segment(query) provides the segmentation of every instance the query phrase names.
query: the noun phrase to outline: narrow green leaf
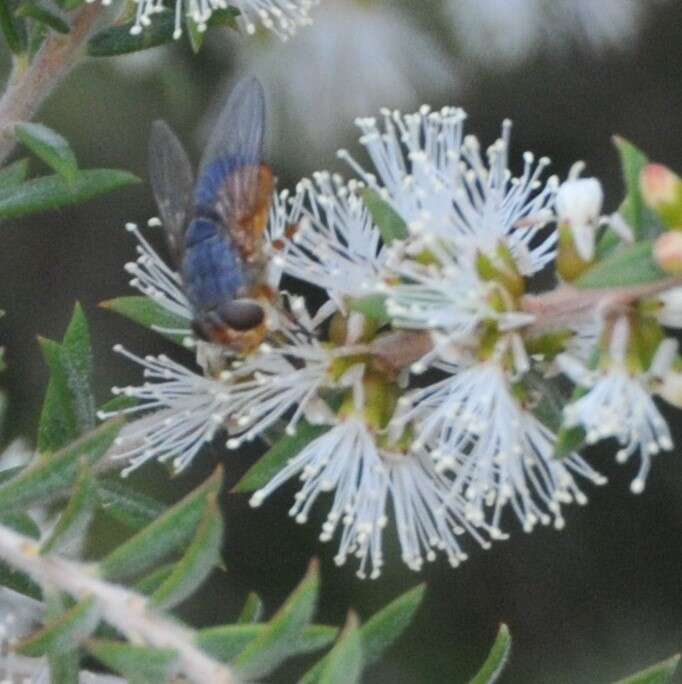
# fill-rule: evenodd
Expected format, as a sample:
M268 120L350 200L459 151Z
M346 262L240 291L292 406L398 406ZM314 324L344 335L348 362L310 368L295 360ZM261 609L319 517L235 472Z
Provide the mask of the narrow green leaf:
M354 684L360 681L363 668L363 643L356 615L351 610L343 631L339 639L325 660L324 666L320 673L319 684Z
M138 34L131 34L134 22L108 28L101 31L93 36L88 43L87 50L89 57L104 57L130 53L171 42L173 37L175 19L174 11L165 11L154 15L150 25Z
M240 654L250 644L261 637L268 625L256 624L230 624L221 626L206 628L198 631L196 638L196 644L203 650L212 656L224 662L230 662ZM337 635L339 630L334 627L323 625L311 625L306 628L292 648L289 656L300 655L313 652L324 648L333 642Z
M9 188L0 188L0 218L4 219L15 218L55 209L74 204L80 204L92 198L139 182L137 177L127 171L103 169L79 170L75 175L72 183L68 183L61 175L53 175L40 177Z
M78 649L74 649L64 653L54 654L48 654L48 660L50 676L50 682L54 682L60 684L79 684L80 680L80 655Z
M237 7L229 6L226 8L213 11L208 21L208 27L217 27L226 26L235 30L239 31L239 27L237 19L241 13Z
M633 230L636 240L654 236L647 233L645 229L645 215L648 211L644 204L641 193L639 181L641 172L648 162L647 156L626 139L614 135L614 143L620 155L622 172L626 191L626 197L619 210L622 217Z
M122 419L114 419L97 428L63 449L46 457L36 459L14 478L0 485L0 514L24 509L28 506L59 496L69 490L78 475L79 465L83 461L93 466L100 461L109 450L123 423Z
M15 570L11 567L0 561L0 585L22 594L38 601L43 601L43 596L40 586L23 573Z
M77 8L83 4L84 0L59 0L59 3L63 9L67 11L71 11Z
M222 468L217 468L214 474L204 483L154 521L108 555L100 564L100 569L103 576L109 579L116 579L140 573L182 546L193 537L208 505L209 496L219 493L222 482Z
M4 188L14 186L19 184L25 180L27 176L29 168L29 160L26 158L22 158L0 169L0 188Z
M98 478L97 483L97 493L101 509L113 518L134 530L139 530L150 524L162 515L168 507L147 496L133 490L128 484L121 481L108 478Z
M64 178L67 182L72 183L78 170L76 157L67 140L59 134L43 124L27 122L15 125L15 132L18 139L38 157ZM22 6L28 6L25 2Z
M276 442L244 475L231 491L238 493L253 492L268 483L286 464L288 460L292 458L308 444L328 430L330 426L315 426L301 420L294 435L287 435Z
M66 550L75 545L79 550L85 538L86 532L93 518L97 500L96 485L89 466L87 462L82 465L80 476L76 484L66 507L62 512L57 523L49 537L42 546L41 551L45 553L58 550L64 554L69 555Z
M660 662L638 673L621 680L615 684L667 684L672 681L679 663L680 655L676 655L668 659Z
M99 621L99 611L93 596L83 599L56 619L51 621L35 633L20 641L16 646L16 651L24 656L41 657L48 653L55 654L67 652L73 649L93 632Z
M157 684L170 681L178 656L174 650L135 645L117 641L100 639L91 639L85 642L85 650L109 668L123 676L131 684Z
M241 624L257 623L262 619L264 608L262 600L256 593L253 592L248 595L237 622Z
M319 589L319 580L318 563L314 560L310 565L306 576L280 609L266 625L259 637L248 645L234 663L243 678L256 678L264 676L271 672L292 653L312 618L316 606Z
M132 408L138 404L136 398L122 394L113 397L107 401L98 410L105 414L118 412L128 408Z
M187 14L185 17L185 25L186 31L193 53L196 54L200 51L206 32L200 30L198 24Z
M172 341L182 345L187 333L163 332L165 330L189 330L191 321L182 317L173 315L150 298L143 296L127 296L101 302L100 307L113 311L128 318L141 325L159 332Z
M217 493L207 496L207 505L204 511L203 517L191 542L183 557L176 565L172 573L154 593L151 597L152 604L164 609L168 609L182 602L194 592L206 578L220 560L220 553L223 536L223 522L217 503Z
M0 519L0 523L10 528L23 535L37 540L41 537L41 532L38 526L28 513L18 512L3 515Z
M470 684L494 684L498 679L507 663L511 647L511 636L508 628L505 624L501 624L494 644L486 660L481 668L475 676L470 682Z
M71 31L69 25L60 17L41 6L29 0L24 0L17 9L16 16L32 19L62 34L67 34Z
M351 310L357 311L361 313L369 319L377 322L383 325L387 323L391 320L386 307L386 295L382 294L373 294L362 298L351 300L349 305Z
M396 240L403 240L407 238L409 234L407 225L400 215L393 208L389 203L380 196L378 192L372 189L365 189L362 193L362 197L369 211L371 216L379 231L385 244L390 244Z
M399 596L370 618L368 622L360 628L365 666L370 665L379 659L383 654L400 636L408 627L423 598L425 590L425 585L421 584ZM300 684L314 684L319 682L322 672L326 665L329 654L327 654L306 673Z
M613 253L602 261L598 262L577 279L574 283L576 287L586 289L623 287L648 283L662 280L668 277L655 263L652 252L652 243L649 239L625 247Z
M141 593L148 595L153 594L166 580L174 571L176 564L175 562L165 564L154 570L137 582L135 584L135 589Z
M15 54L21 54L26 48L23 32L18 27L18 23L14 17L12 7L10 0L0 0L0 28L11 52Z

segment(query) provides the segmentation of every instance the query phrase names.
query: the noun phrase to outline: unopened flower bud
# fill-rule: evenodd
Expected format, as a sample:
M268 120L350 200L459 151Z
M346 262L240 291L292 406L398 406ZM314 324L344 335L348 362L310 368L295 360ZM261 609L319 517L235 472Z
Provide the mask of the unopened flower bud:
M603 200L603 192L600 182L594 178L570 178L560 186L556 198L556 207L559 226L565 225L570 228L577 253L583 261L591 261L594 255L595 237L598 226Z
M647 205L658 214L667 227L678 230L682 230L682 179L676 174L665 166L660 164L648 164L642 171L640 177L640 186L643 198Z
M682 233L675 231L670 231L659 236L654 243L653 250L654 259L660 268L667 273L673 275L682 275Z
M660 323L665 326L675 328L682 328L682 288L677 287L667 290L659 294L656 298L659 306L657 313L657 318Z
M662 377L656 391L660 397L673 406L678 408L682 408L682 372L671 370L663 377Z

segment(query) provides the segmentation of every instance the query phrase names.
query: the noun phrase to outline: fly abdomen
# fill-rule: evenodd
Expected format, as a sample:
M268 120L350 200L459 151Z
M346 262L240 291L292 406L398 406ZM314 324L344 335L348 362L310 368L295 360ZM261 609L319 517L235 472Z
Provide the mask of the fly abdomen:
M246 285L246 275L243 263L230 239L221 229L219 224L211 218L202 216L192 220L186 231L184 255L182 263L182 273L187 295L197 312L203 313L217 310L226 302L236 298Z

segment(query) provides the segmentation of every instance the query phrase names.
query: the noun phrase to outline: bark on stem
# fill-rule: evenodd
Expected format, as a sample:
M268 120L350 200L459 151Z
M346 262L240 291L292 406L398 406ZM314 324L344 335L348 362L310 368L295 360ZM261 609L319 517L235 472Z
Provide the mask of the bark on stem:
M237 678L227 666L213 659L194 645L193 634L191 630L155 611L144 596L118 585L108 583L96 576L96 566L70 561L55 555L41 555L39 543L0 524L0 558L16 569L25 573L40 585L55 587L79 600L88 596L94 597L102 618L121 632L133 643L144 643L153 647L174 649L179 655L179 668L190 680L199 684L236 684Z
M54 32L50 33L27 68L17 60L8 80L7 88L0 100L0 166L4 163L11 153L16 143L13 127L14 123L30 121L46 98L77 62L85 43L92 33L98 18L105 9L101 2L84 5L73 15L70 32L65 35Z

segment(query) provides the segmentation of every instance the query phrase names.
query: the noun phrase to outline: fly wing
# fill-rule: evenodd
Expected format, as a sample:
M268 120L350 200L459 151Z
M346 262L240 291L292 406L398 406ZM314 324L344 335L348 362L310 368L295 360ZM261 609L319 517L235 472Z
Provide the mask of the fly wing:
M233 89L218 119L200 164L199 178L195 192L195 203L200 207L216 211L225 223L226 229L233 230L236 225L244 223L256 212L260 197L259 188L265 121L265 98L262 86L256 78L248 78L240 81Z
M191 166L185 150L175 134L164 121L158 120L152 124L149 149L149 173L154 195L165 229L170 251L175 259L179 262L182 253L183 237L192 203L193 177Z

